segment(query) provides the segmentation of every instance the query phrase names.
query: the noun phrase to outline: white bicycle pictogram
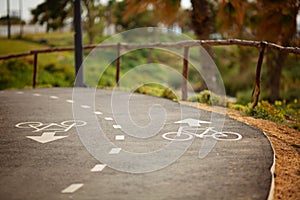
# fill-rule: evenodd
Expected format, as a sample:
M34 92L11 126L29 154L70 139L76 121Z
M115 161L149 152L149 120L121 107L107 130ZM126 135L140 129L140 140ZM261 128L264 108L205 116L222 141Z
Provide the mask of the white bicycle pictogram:
M31 132L37 132L44 131L53 133L60 132L65 132L69 131L72 127L78 126L82 126L86 125L86 122L79 120L68 120L60 123L53 123L45 124L41 122L22 122L17 124L16 127L19 128L30 128L35 130Z
M185 141L190 140L194 137L201 138L207 137L211 137L216 140L223 141L237 141L242 139L242 137L239 133L228 131L223 131L221 132L214 129L214 127L207 127L203 128L195 127L186 127L180 126L177 132L168 132L163 134L162 137L167 140L174 141ZM204 131L200 134L197 134L198 131ZM211 132L211 134L208 133Z

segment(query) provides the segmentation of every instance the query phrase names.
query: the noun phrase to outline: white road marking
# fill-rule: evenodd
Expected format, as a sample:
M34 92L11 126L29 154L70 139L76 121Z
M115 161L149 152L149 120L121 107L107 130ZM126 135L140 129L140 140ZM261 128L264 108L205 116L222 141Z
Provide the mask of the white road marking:
M123 135L116 135L115 138L115 140L124 140L125 138L125 136Z
M105 117L104 119L108 121L112 121L114 119L110 117Z
M109 153L110 154L119 154L122 149L120 148L112 148Z
M19 94L23 94L25 93L21 91L19 91L15 93Z
M207 124L212 122L208 121L205 121L189 118L179 121L173 122L176 123L183 124L181 123L187 124L191 127L200 127L202 123L203 124Z
M81 107L87 109L91 107L87 105L81 105Z
M74 103L74 101L72 100L68 100L70 99L66 100L66 102L70 103Z
M61 139L66 138L64 137L69 137L67 136L55 136L55 132L45 132L40 136L25 136L28 138L43 144L46 143Z
M104 113L97 111L93 112L97 115L102 115Z
M96 165L89 171L94 172L99 172L103 170L106 166L106 164L98 164Z
M65 193L73 193L82 187L84 184L80 183L75 183L77 184L72 184L60 192Z
M34 93L33 96L42 96L38 93Z
M59 99L59 97L55 96L50 96L51 99Z
M119 125L114 125L112 126L116 129L121 129L121 126Z

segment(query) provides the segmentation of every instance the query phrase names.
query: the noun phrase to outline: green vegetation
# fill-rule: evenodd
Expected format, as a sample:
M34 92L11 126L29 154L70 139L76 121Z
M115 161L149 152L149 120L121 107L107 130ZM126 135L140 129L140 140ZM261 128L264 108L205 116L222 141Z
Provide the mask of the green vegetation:
M244 114L257 118L269 120L277 123L284 124L288 125L289 127L300 131L300 105L298 99L295 99L289 103L285 100L281 101L279 100L275 101L273 105L267 101L260 101L257 106L253 109L252 103L247 103L246 105L242 105L237 103L231 103L226 101L226 106L232 109L237 110ZM207 90L205 90L190 98L189 101L203 103L216 106L224 106L225 103L221 97Z
M52 47L60 47L72 46L73 44L73 33L69 32L70 33L63 33L56 32L49 34L45 33L41 33L30 35L24 35L22 38L23 42L24 40L33 43L42 44L43 46Z
M178 101L179 99L175 92L173 91L169 88L165 88L160 85L154 84L146 84L136 89L134 92L138 93L143 94L160 97L168 99L175 101Z
M298 46L299 42L297 34L296 20L299 12L298 0L283 1L285 0L273 1L266 0L256 1L245 1L237 0L225 1L191 0L191 9L184 10L180 5L181 1L176 1L164 0L160 1L146 0L125 0L121 1L109 0L106 6L95 0L83 0L81 3L83 12L82 13L83 28L86 34L88 43L95 43L95 37L102 34L105 26L116 25L115 31L119 32L134 28L153 26L158 26L171 27L178 26L185 32L193 31L194 37L198 39L223 38L233 38L262 40L279 44L286 46ZM247 83L254 78L254 64L258 53L254 49L242 47L229 47L223 54L221 48L207 48L212 56L216 50L216 61L224 78L224 82L229 95L238 97L241 103L246 103L248 98L245 94L245 91L249 92L254 87ZM265 86L264 91L269 91L261 95L273 101L282 98L292 98L298 94L297 87L298 83L290 79L286 80L280 80L284 78L285 64L288 60L289 55L282 51L268 49L265 56L264 71L267 75L264 80ZM51 0L44 0L31 11L33 18L32 22L46 25L47 31L54 30L58 30L71 20L73 16L72 1L64 0L58 2L54 4ZM52 43L45 39L39 41L47 44ZM288 85L282 88L282 81L286 81ZM294 63L289 71L296 71ZM291 93L289 85L294 85ZM194 89L202 83L196 83L199 85L193 85ZM205 89L205 87L200 86L199 89ZM63 39L62 43L69 40ZM231 59L225 59L228 55ZM235 83L234 78L239 84Z
M231 46L229 47L213 47L216 65L219 69L223 79L227 95L237 98L237 104L226 103L229 107L240 111L257 118L261 118L270 120L280 123L287 123L289 126L299 130L300 128L299 94L300 74L298 57L292 54L287 56L285 66L283 69L281 81L281 91L282 101L275 101L273 105L267 101L261 101L256 108L252 109L249 103L253 100L251 94L253 89L258 53L256 49L244 47ZM167 98L178 102L180 98L176 93L181 87L181 78L174 78L176 74L169 72L167 73L155 65L154 65L140 71L136 70L138 73L130 76L129 81L123 82L121 86L127 90L133 90L139 93ZM38 87L68 87L73 85L74 79L74 69L73 52L52 52L54 53L39 54L38 59ZM35 49L42 49L51 47L68 46L72 44L73 38L73 33L52 33L50 34L42 34L26 35L21 39L17 38L10 40L4 38L0 38L0 55L6 55L12 53L26 52ZM162 64L172 68L180 74L182 69L182 58L174 54L157 49L141 49L126 54L121 57L121 72L120 77L130 74L130 70L138 66L151 63ZM23 58L0 61L0 89L30 88L32 84L33 60L33 56L28 56ZM197 94L188 100L215 105L225 105L221 98L207 90L204 82L200 74L190 64L189 69L189 82ZM116 61L110 64L97 84L101 88L110 88L115 87L115 71ZM268 76L264 62L262 78L262 90L261 99L268 100L267 86L265 80ZM97 68L89 67L85 74L87 82L93 78L99 78ZM152 84L141 85L137 88L129 88L144 81L153 79L167 84L164 85ZM105 65L100 61L95 61L97 65ZM104 37L98 37L97 40L102 41ZM89 55L87 50L85 55Z
M27 52L31 50L40 49L46 48L45 47L45 45L43 45L27 41L14 39L15 40L9 40L5 38L0 38L1 47L0 48L0 55L4 55L16 53Z
M224 106L226 102L224 102L224 99L208 90L204 90L194 96L190 98L189 97L189 101L194 102L205 103L210 105L219 106Z
M268 120L273 121L277 123L284 124L288 125L290 127L300 131L300 105L298 101L298 99L294 99L294 101L287 103L286 99L282 101L277 101L276 100L274 104L272 104L267 101L263 101L259 102L257 106L254 108L252 108L252 104L248 103L247 105L233 104L228 104L228 107L239 111L255 118L265 119Z
M66 52L58 52L38 54L38 87L63 87L72 86L74 82L74 52L70 51ZM50 33L29 34L25 35L21 38L16 37L10 40L5 38L0 38L1 47L0 48L0 55L5 55L26 52L39 49L45 49L53 47L58 47L73 46L73 33L60 33L56 32L49 34ZM1 76L0 79L0 89L15 89L32 87L33 65L33 56L29 56L17 59L12 59L4 61L0 61L0 72ZM102 84L105 86L113 85L114 79L112 78L114 75L114 71L111 71L109 84ZM99 42L106 38L104 37L100 36L95 38ZM88 44L88 39L85 35L83 43ZM87 50L85 53L89 53Z
M1 63L0 68L0 75L1 73L0 80L0 85L1 89L14 88L23 88L32 85L32 72L33 74L32 66L26 62L24 62L20 60L10 60L5 62Z
M32 87L33 70L32 63L29 59L27 62L25 62L19 59L15 59L17 60L12 60L6 61L0 64L0 89L9 89L28 88ZM50 60L47 65L45 61L40 63L44 63L44 65L39 68L38 77L38 87L69 87L73 85L74 79L74 74L73 67L69 65L61 63L57 64L58 63L53 63L52 64Z
M53 52L55 53L39 54L38 59L38 87L47 87L72 86L74 81L73 52ZM29 56L17 59L12 59L4 61L0 61L0 89L9 89L26 88L32 86L33 68L33 56ZM54 43L58 44L61 39L59 38L64 38L68 35L71 40L71 34L60 34L56 33L54 34L43 34L25 35L24 39L19 39L17 38L10 40L4 38L0 38L1 47L0 50L0 55L5 55L13 53L29 52L31 50L49 48L49 42L48 44L40 42L41 38L48 39ZM51 44L50 46L56 46Z
M226 90L227 95L232 96L237 98L237 103L244 105L253 100L251 94L253 89L258 53L258 49L243 47L230 46L226 47L212 47L215 57L215 62L222 76ZM74 72L73 57L73 52L52 52L54 53L39 54L38 59L38 79L39 85L65 86L72 85L74 78L70 78ZM1 47L0 50L0 55L5 55L13 53L25 52L34 49L42 49L52 47L68 46L72 44L73 38L73 33L52 33L50 34L42 34L24 35L24 39L16 39L8 40L4 38L0 38ZM128 53L121 57L121 77L134 67L149 63L157 63L164 64L171 67L181 73L182 67L182 58L173 54L160 50L155 50L143 49ZM290 53L286 59L286 64L283 69L281 81L281 98L290 101L299 98L300 89L298 87L300 83L299 58ZM135 77L132 81L135 82L151 77L155 77L159 80L167 82L170 86L176 90L180 89L181 85L181 80L163 76L162 72L154 68L152 68L147 71L141 72L140 76ZM2 74L1 80L4 82L0 87L2 89L27 87L29 83L23 84L17 84L8 77L14 76L7 67L11 64L12 60L0 62L1 72L7 72ZM195 91L200 92L206 88L205 84L200 74L190 65L189 68L189 81ZM115 61L106 70L98 85L100 87L111 87L115 86ZM261 99L268 99L268 93L266 81L268 77L265 64L264 63L262 78L262 88ZM18 59L18 67L23 62L25 68L32 70L33 60L32 55L27 57ZM91 77L98 76L95 69L90 68L86 73L86 81ZM31 80L33 76L29 73L24 75L26 80ZM97 40L101 41L105 37L98 37ZM63 72L69 72L64 77ZM55 77L61 80L54 81ZM44 73L48 77L44 79ZM244 58L246 53L247 59ZM88 55L88 50L85 55ZM13 70L18 70L17 67ZM239 60L243 57L242 61Z

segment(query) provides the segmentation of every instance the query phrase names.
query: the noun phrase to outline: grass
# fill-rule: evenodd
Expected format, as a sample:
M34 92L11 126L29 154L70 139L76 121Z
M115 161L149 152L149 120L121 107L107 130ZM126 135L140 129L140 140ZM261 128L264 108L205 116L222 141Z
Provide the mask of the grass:
M40 54L38 56L38 87L65 86L71 86L74 81L74 59L73 52L52 52L54 53ZM33 56L29 56L16 59L11 59L4 61L0 61L0 89L9 89L26 88L31 87L32 83L33 61ZM45 38L50 39L54 41L60 41L56 39L61 37L63 42L66 37L70 37L70 34L36 34L29 37L32 39L28 39L28 35L23 39L16 38L9 40L5 38L0 38L0 55L5 55L14 53L18 53L27 52L31 50L50 48L48 44L41 44L38 42L39 38Z
M0 51L0 55L5 55L14 53L18 53L27 52L31 50L47 48L47 46L45 45L34 43L27 41L16 39L9 40L9 39L4 38L0 38L0 45L1 43Z
M74 33L70 32L65 33L55 32L50 34L45 33L31 34L24 35L23 40L29 41L30 42L39 44L43 44L48 47L70 46L72 46L74 43Z

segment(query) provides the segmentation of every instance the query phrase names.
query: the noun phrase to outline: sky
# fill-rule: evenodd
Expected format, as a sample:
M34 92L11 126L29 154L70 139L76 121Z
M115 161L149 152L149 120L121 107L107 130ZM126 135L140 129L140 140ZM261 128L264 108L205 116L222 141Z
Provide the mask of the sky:
M11 12L20 14L19 13L20 7L20 1L22 5L22 19L25 19L25 21L29 21L31 18L30 14L30 10L34 8L39 4L43 2L45 0L9 0L10 2L10 6ZM0 16L4 16L7 15L7 0L0 0Z
M23 20L27 21L27 22L31 20L30 10L34 8L39 4L43 2L45 0L9 0L10 1L10 6L11 12L16 13L18 16L19 14L20 6L20 2L22 6L22 13L21 15ZM7 14L7 0L0 0L0 16L6 16ZM182 0L181 3L182 7L187 8L191 7L190 0ZM101 0L101 2L105 4L108 0Z

